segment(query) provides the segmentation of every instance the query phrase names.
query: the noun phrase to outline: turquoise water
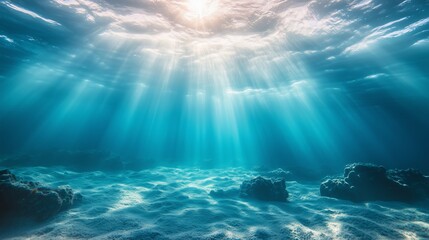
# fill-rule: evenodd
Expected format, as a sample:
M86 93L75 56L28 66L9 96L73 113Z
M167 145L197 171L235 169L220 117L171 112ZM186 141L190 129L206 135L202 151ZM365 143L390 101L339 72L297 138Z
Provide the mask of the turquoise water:
M0 239L184 239L188 240L239 239L324 239L429 239L429 206L427 190L429 166L429 0L57 0L0 0ZM392 168L415 168L423 172L390 170L366 164L343 167L352 162L365 162Z
M333 172L343 168L345 163L360 161L380 163L390 167L416 167L428 171L429 137L429 2L425 0L309 1L164 1L61 0L41 1L0 1L0 154L6 154L51 150L85 151L94 149L111 152L131 161L150 162L155 165L213 167L253 167L258 166L285 167L296 172Z

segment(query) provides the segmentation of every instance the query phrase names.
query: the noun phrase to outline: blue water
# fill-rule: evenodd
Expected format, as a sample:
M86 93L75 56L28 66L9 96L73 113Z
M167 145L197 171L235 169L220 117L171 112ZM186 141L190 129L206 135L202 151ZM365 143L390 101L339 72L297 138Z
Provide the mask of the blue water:
M40 1L6 0L0 2L0 153L4 155L49 150L83 151L92 150L108 151L130 161L149 162L161 166L232 167L283 167L297 172L336 173L348 162L374 162L390 167L415 167L429 172L429 4L428 0L304 1L299 0L281 1L164 1L62 0Z
M429 239L429 200L424 198L428 179L412 171L395 171L396 177L386 178L382 168L362 167L339 180L328 181L329 186L341 183L332 195L340 199L321 196L320 181L329 175L342 175L346 164L356 162L374 163L388 168L417 168L425 175L429 175L429 0L57 0L0 0L0 170L7 168L19 179L2 170L0 182L0 206L16 207L0 212L0 239L270 239L327 239ZM240 197L240 184L258 176L287 178L256 193L271 189L277 196L284 193L284 182L289 196L286 202L265 202ZM68 209L48 211L63 202L55 188L62 185L69 185L78 200ZM393 196L393 200L412 199L413 194L423 198L410 203L375 201L385 195L391 197L393 191L409 196ZM49 213L53 215L37 223L33 215ZM357 203L341 199L359 199L372 202ZM24 212L41 205L37 211ZM361 190L363 196L352 196Z

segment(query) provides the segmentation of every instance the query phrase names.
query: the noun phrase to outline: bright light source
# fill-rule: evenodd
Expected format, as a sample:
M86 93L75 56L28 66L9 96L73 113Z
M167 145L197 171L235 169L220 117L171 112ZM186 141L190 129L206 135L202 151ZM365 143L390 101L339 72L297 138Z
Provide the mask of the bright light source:
M215 1L205 0L188 0L187 9L188 7L188 12L187 16L191 18L205 18L209 16L215 12L217 7L217 5Z

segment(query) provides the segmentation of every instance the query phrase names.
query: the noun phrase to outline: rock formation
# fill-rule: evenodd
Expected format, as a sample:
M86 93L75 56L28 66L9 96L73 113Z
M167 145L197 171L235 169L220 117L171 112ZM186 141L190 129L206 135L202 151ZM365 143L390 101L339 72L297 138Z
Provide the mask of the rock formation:
M69 186L61 186L55 189L42 186L40 183L29 181L24 181L20 180L8 170L0 170L0 219L15 217L28 217L37 220L44 220L60 212L68 209L77 201L81 200L82 196L79 194L75 194Z
M240 187L240 197L247 198L253 198L258 200L267 201L286 201L288 197L288 193L286 187L285 179L266 179L259 176L259 177L243 182Z
M370 164L362 164L357 163L346 166L343 178L335 178L329 179L323 182L320 187L320 194L324 196L353 201L355 202L376 201L394 201L411 202L429 197L429 179L418 171L413 169L401 170L387 170L383 167Z

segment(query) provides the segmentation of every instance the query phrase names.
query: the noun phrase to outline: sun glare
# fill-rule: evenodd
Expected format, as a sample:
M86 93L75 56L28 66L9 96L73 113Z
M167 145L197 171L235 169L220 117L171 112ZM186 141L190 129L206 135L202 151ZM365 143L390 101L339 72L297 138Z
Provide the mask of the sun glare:
M200 19L205 18L213 14L215 11L217 7L216 2L208 0L188 0L187 9L188 7L188 13L187 15L192 18L198 18Z

